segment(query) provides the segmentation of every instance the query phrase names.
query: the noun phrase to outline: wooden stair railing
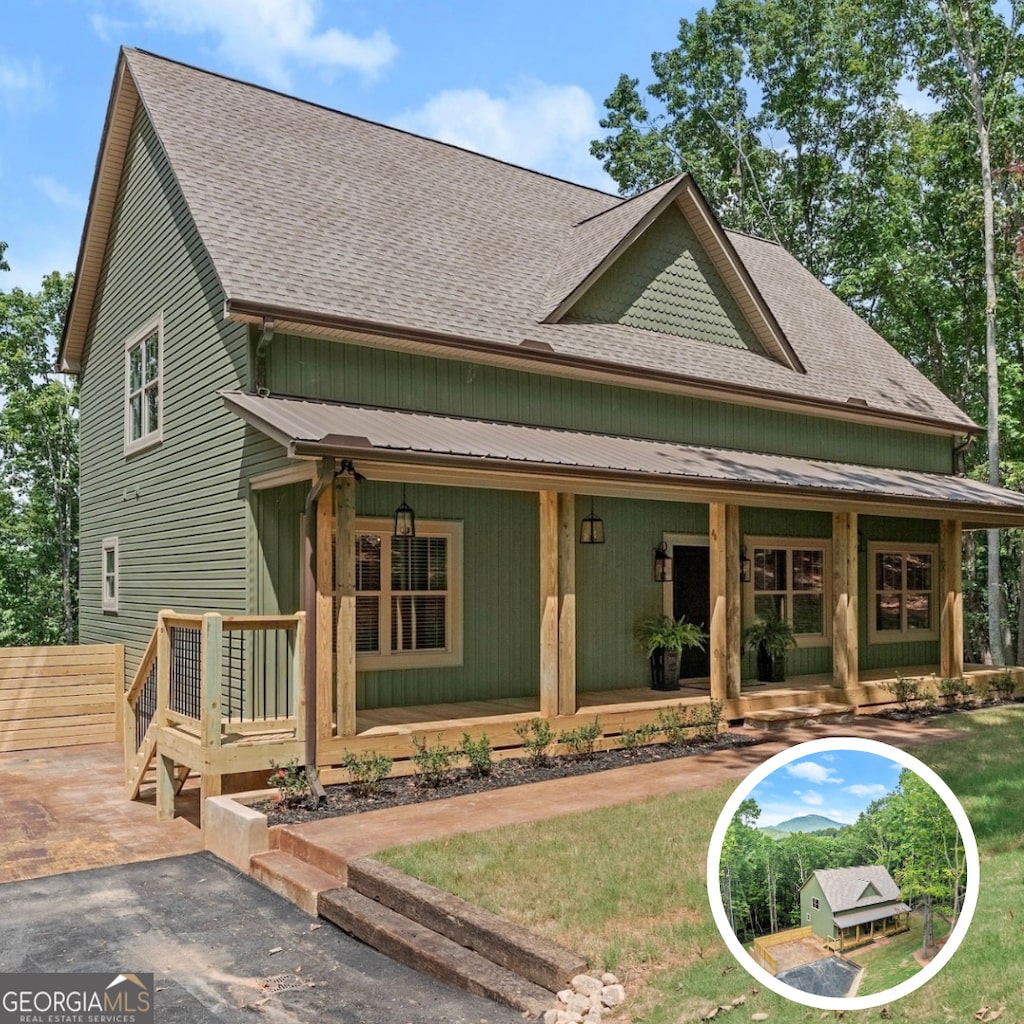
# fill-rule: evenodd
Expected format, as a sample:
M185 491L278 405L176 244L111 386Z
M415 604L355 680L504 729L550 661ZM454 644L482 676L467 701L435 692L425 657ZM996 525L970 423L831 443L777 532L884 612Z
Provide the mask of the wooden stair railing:
M124 734L126 785L126 795L129 800L135 800L156 753L156 734L159 724L157 687L159 638L163 626L162 617L154 628L132 683L124 695Z

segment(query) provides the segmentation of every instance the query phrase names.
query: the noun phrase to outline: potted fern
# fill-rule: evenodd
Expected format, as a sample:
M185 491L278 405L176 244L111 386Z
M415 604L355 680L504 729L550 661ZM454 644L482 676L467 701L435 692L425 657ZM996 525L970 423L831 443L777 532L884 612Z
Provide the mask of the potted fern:
M693 648L703 649L706 637L700 627L682 617L678 619L663 614L646 618L637 623L634 632L635 639L649 659L652 688L656 690L679 690L680 655L684 649Z
M790 623L773 611L747 628L743 634L743 646L745 651L756 647L757 679L762 682L780 682L785 680L786 655L789 650L796 646L796 635Z

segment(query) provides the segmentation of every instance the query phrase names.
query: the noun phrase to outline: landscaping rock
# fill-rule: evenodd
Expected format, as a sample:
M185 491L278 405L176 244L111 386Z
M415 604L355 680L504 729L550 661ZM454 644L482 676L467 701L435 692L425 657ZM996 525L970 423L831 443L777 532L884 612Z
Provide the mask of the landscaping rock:
M558 1024L558 1019L560 1015L560 1011L555 1009L550 1009L544 1015L543 1020L543 1024Z
M736 1007L745 1004L746 1000L746 995L741 995L732 1000L732 1006Z
M601 1000L604 1005L608 1007L612 1007L621 1004L625 999L625 989L621 984L615 983L606 985L602 990L601 995Z
M620 983L618 978L614 973L606 972L601 975L601 981L604 986L610 986L617 985Z
M572 990L567 988L559 991L557 994L557 1000L563 1004L567 1004L572 995L574 994Z
M579 992L571 996L566 1005L566 1010L571 1013L576 1013L582 1015L589 1011L591 1005L589 996Z
M571 983L572 987L576 993L584 995L588 997L592 995L600 995L603 986L600 980L589 975L580 974L574 977Z
M764 1021L768 1020L769 1016L767 1013L761 1012L757 1012L750 1017L751 1021Z

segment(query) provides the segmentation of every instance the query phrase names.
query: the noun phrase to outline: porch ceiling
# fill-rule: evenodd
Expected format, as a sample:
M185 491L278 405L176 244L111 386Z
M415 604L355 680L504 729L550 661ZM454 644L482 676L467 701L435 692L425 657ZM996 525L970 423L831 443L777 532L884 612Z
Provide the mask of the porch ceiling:
M642 439L386 409L224 392L221 400L248 423L285 446L290 457L341 457L367 462L429 468L440 482L472 484L472 479L457 479L457 474L467 471L484 486L513 486L519 489L551 489L693 500L873 512L895 515L961 519L965 527L1024 526L1024 494L949 475L888 469Z

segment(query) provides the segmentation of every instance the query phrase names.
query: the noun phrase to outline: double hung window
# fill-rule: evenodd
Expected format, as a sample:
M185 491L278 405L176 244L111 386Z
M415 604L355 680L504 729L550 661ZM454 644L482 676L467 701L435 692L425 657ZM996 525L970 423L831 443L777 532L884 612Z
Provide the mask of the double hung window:
M125 346L125 454L159 443L162 437L163 407L162 359L163 337L162 314L158 314L130 337Z
M901 546L882 542L869 545L869 558L872 599L870 613L870 638L876 642L894 642L902 640L927 640L937 637L935 593L937 551L933 545Z
M785 539L747 538L747 545L752 550L751 579L752 600L749 604L753 619L763 620L774 614L791 625L801 643L825 642L830 632L828 606L829 547L825 542L807 539Z

